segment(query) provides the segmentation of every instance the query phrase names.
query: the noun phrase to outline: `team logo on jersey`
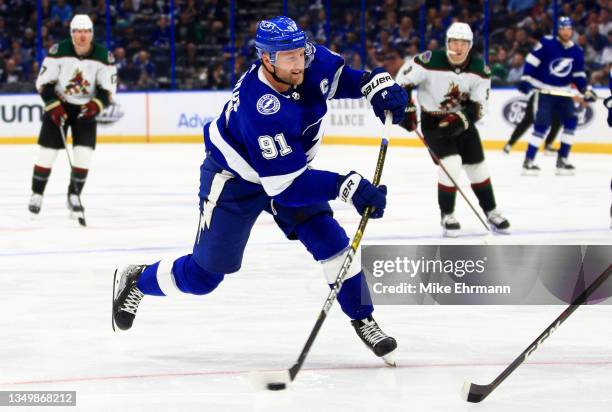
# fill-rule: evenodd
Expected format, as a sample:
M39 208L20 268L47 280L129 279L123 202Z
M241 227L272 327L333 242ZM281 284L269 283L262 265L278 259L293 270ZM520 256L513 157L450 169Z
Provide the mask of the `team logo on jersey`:
M277 97L271 94L264 94L258 101L256 106L258 112L264 115L271 115L279 111L280 107L280 102Z
M551 75L562 78L567 76L571 73L573 66L573 59L571 58L562 57L554 60L549 64L549 70Z
M431 59L432 55L432 53L431 51L427 51L419 55L419 59L424 63L428 63Z
M523 97L515 97L505 102L502 111L504 120L511 125L515 126L521 122L525 115L528 101ZM594 112L590 105L585 108L578 106L575 113L578 119L578 128L586 127L594 118Z
M324 78L320 83L320 88L323 95L324 95L328 92L329 88L329 82L327 78Z
M440 103L440 109L443 111L447 111L461 105L469 99L469 93L461 92L458 84L451 82L449 86L448 91L444 96L445 99Z
M89 94L87 88L91 85L89 81L84 78L81 70L77 68L73 76L69 81L64 90L64 95L75 95L82 94L84 95Z

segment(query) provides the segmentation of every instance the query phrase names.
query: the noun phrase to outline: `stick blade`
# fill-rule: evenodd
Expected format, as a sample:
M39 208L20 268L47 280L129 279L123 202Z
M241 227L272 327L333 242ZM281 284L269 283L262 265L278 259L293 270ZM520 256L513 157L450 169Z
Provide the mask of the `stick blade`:
M478 403L485 399L491 391L489 385L480 385L476 384L466 381L463 386L462 391L462 398L468 402L474 403Z
M287 388L292 381L288 370L284 370L280 371L256 371L249 373L249 379L253 387L258 390L274 390L281 389L279 385L284 384L284 388Z

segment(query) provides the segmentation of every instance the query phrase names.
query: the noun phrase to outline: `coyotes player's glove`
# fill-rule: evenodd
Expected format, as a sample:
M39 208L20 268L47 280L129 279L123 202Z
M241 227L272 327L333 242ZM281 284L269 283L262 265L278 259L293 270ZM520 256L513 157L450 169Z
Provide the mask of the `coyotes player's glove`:
M417 117L417 108L411 101L406 108L404 117L400 124L404 128L409 131L413 131L416 130L418 124Z
M47 105L44 110L49 113L51 119L56 126L60 127L61 123L66 121L68 118L67 114L60 100L55 100Z
M366 207L371 206L374 208L370 216L372 219L382 218L386 204L387 187L384 185L375 186L370 182L359 174L352 170L348 175L339 177L338 184L338 196L340 200L352 204L360 215L364 214Z
M438 124L439 128L444 131L445 135L451 137L455 137L459 135L465 131L469 128L469 120L465 114L461 112L457 112L455 113L448 113L442 118Z
M392 113L393 124L399 124L404 116L406 107L408 102L408 96L405 90L397 84L390 74L380 67L377 67L372 72L364 74L361 83L361 91L373 108L376 116L384 123L386 109Z
M585 101L591 103L596 101L597 99L597 95L590 87L586 89L583 94L584 98Z
M81 106L81 111L77 118L83 118L87 119L95 116L102 111L103 107L101 102L97 99L93 99Z

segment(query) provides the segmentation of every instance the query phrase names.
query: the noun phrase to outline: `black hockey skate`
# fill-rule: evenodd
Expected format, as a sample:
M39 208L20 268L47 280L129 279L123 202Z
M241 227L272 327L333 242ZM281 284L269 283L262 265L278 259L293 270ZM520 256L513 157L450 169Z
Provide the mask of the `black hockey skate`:
M361 320L352 320L351 323L357 334L367 347L373 351L376 356L382 357L385 363L390 366L397 366L393 357L393 353L397 347L397 343L395 339L385 334L380 328L374 319L370 315L369 317Z
M510 229L510 224L508 220L501 215L496 209L486 213L488 222L491 229L495 232L503 234L510 234L509 227Z
M453 214L442 214L441 223L442 228L444 237L449 237L453 238L458 237L461 229L460 223L456 219Z
M557 159L556 168L556 175L567 176L574 175L575 173L575 167L569 163L567 159L559 156Z
M41 209L43 196L41 194L33 193L31 197L29 202L28 209L33 215L38 215Z
M139 304L144 295L137 287L137 283L143 270L148 266L145 265L129 265L115 270L113 284L112 326L114 331L121 330L127 330L131 328L133 324Z
M534 160L525 159L525 160L522 167L522 175L527 176L537 176L541 170L539 166L536 165L533 161Z

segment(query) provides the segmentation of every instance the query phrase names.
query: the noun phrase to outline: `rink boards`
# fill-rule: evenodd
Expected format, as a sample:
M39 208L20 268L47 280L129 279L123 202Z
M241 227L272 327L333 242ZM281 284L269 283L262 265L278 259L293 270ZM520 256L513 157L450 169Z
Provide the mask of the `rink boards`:
M102 143L163 143L198 142L202 140L201 131L203 125L217 116L230 95L230 91L182 91L178 92L127 92L117 94L114 103L99 116L98 141ZM364 99L358 100L329 100L329 111L324 120L326 125L324 143L360 145L378 144L381 125ZM0 95L0 143L35 143L40 127L43 110L42 102L39 96L34 94ZM514 127L524 115L527 100L514 89L493 89L491 93L488 114L478 125L485 148L492 149L500 148L510 135ZM576 135L574 150L579 152L606 153L612 154L612 132L606 122L607 111L599 100L586 108L578 110L579 125ZM399 127L394 127L392 144L400 146L420 146L419 139ZM521 149L526 143L525 135L516 148ZM605 89L598 89L598 94L603 97L609 92Z

